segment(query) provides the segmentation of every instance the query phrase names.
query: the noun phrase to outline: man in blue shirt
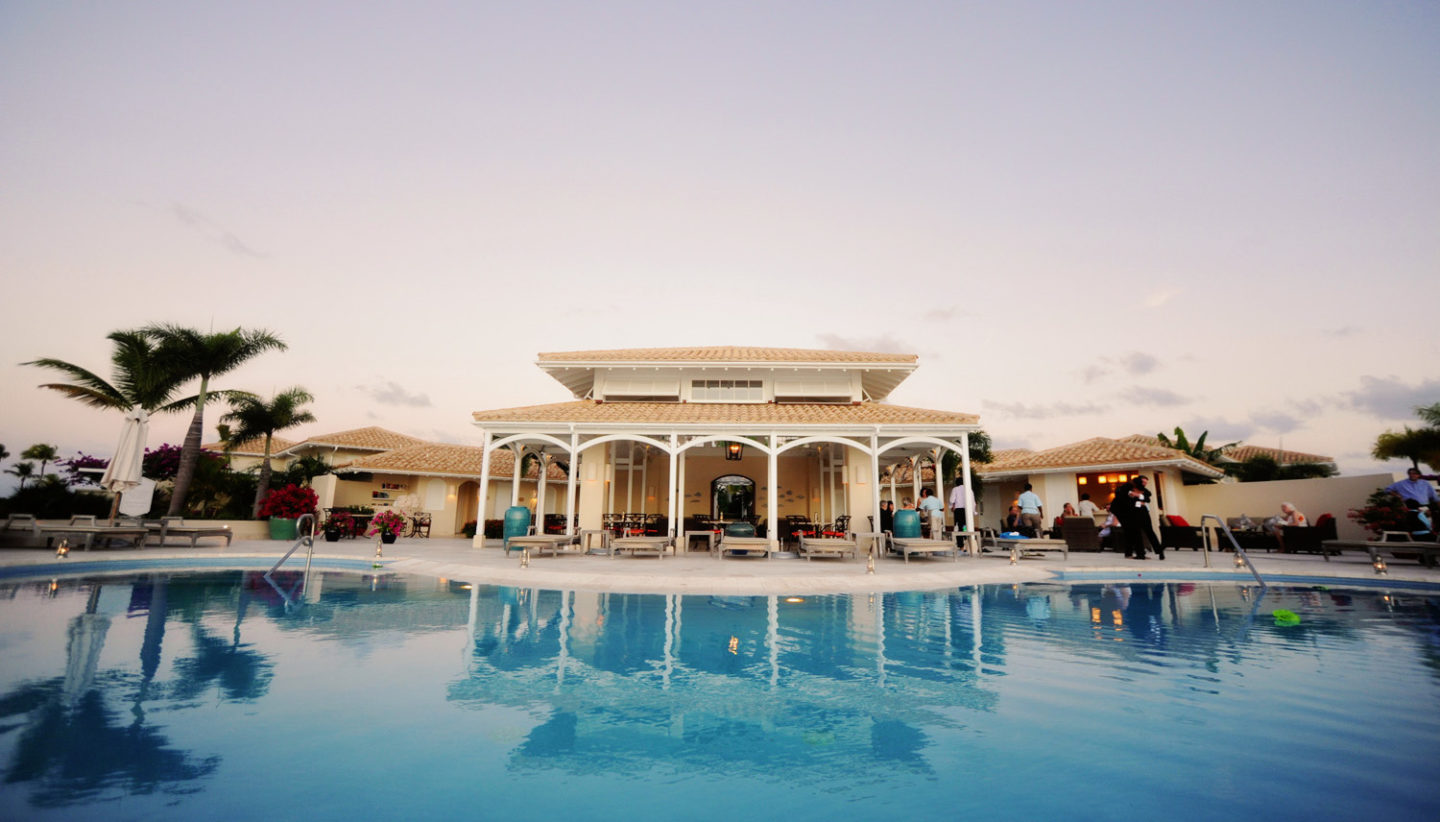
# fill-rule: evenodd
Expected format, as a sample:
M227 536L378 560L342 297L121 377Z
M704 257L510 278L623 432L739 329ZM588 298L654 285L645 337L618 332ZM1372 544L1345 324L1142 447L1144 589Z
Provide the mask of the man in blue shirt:
M936 540L943 531L943 507L941 501L929 487L922 489L922 496L918 508L922 521L929 530L929 537Z
M1399 496L1405 500L1413 500L1423 506L1433 506L1437 504L1437 493L1435 487L1428 481L1423 479L1420 471L1413 467L1407 471L1407 479L1399 481L1387 486L1386 490Z
M1033 485L1026 482L1023 493L1018 498L1017 503L1020 508L1021 518L1028 536L1040 537L1043 521L1043 508L1041 500L1033 491Z

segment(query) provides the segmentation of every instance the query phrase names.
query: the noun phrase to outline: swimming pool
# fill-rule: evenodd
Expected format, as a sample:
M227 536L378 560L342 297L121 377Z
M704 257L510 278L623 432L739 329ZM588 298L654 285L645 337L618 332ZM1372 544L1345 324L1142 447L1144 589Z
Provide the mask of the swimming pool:
M9 819L354 819L365 818L627 819L1120 818L1217 819L1440 818L1432 773L1440 747L1440 594L1307 588L1258 590L1229 583L1004 585L925 593L789 597L656 596L477 587L432 578L338 573L319 574L298 603L286 603L294 576L272 588L258 572L210 571L0 583L0 808Z

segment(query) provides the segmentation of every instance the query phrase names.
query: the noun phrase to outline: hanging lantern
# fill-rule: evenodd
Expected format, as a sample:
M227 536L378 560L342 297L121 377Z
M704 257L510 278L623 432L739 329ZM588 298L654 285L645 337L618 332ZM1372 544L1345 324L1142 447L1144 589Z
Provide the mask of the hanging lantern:
M725 459L728 461L738 461L742 459L743 448L741 443L727 443L725 451Z
M1372 566L1377 575L1388 575L1388 567L1383 557L1378 552L1374 554Z

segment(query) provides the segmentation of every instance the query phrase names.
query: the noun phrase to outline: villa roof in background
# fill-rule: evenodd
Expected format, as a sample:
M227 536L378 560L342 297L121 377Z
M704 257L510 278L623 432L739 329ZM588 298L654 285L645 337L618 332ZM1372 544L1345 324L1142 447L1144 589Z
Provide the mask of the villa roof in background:
M378 454L361 457L335 469L339 473L355 473L360 472L407 475L465 478L479 478L482 465L482 449L477 446L426 443L404 447ZM514 471L513 453L506 449L496 449L490 453L490 477L495 478L512 478ZM560 468L552 463L547 471L547 480L564 482L567 476ZM525 477L532 479L538 478L538 467L532 464Z
M1282 465L1335 463L1333 457L1245 444L1234 444L1221 449L1218 461L1228 463L1242 463L1257 456L1267 456ZM1157 437L1135 434L1121 439L1120 441L1164 447Z
M663 363L668 365L688 363L812 364L819 363L876 363L914 365L918 359L916 355L878 352L861 352L820 349L778 348L732 346L707 347L642 348L538 353L538 363L545 364L569 362L586 363L622 362L627 364L644 363Z
M1082 473L1093 471L1171 467L1190 473L1213 478L1224 476L1222 471L1173 449L1136 442L1098 437L1080 442L1040 451L1011 450L995 452L991 463L976 466L975 471L987 478L1004 478L1046 473Z
M427 443L423 440L379 427L367 427L313 436L294 444L285 450L285 454L292 454L307 448L330 448L380 452Z
M749 403L600 402L589 400L474 412L476 423L489 427L507 424L561 424L634 426L639 425L703 425L721 428L728 426L865 426L884 425L977 426L978 415L869 402L842 404L808 403Z
M264 457L264 437L257 437L236 444L228 452L234 455ZM296 441L277 436L271 436L271 457L277 456L282 452L298 444ZM202 445L202 449L221 453L225 452L225 442L218 441Z

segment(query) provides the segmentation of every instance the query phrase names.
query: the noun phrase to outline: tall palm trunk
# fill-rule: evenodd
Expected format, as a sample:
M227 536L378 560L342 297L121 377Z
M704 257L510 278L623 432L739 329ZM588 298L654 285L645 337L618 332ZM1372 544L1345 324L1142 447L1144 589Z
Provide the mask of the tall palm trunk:
M252 519L258 519L262 501L269 487L272 474L271 457L272 436L268 432L265 436L264 454L257 480L257 485L252 508Z
M183 507L198 464L203 428L203 417L208 385L208 378L202 376L195 402L195 410L182 447L181 457L174 482L173 492L167 512L167 516L183 516Z

